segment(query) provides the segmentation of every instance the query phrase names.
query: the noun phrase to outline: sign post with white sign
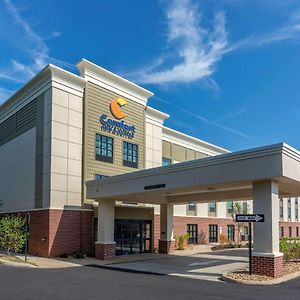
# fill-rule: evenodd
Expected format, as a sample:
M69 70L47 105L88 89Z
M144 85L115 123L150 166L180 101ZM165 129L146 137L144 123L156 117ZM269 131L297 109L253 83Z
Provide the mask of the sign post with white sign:
M236 222L248 222L249 224L249 235L248 233L249 241L248 239L249 247L249 275L252 275L252 223L257 222L264 222L264 214L236 214Z

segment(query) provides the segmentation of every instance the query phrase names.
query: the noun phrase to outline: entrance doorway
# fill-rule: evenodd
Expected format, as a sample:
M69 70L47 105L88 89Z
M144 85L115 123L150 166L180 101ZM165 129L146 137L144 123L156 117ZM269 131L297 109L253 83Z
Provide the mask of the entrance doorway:
M131 220L115 219L115 224L114 239L116 243L116 255L121 255L142 253L146 253L151 252L152 246L152 224L151 220Z

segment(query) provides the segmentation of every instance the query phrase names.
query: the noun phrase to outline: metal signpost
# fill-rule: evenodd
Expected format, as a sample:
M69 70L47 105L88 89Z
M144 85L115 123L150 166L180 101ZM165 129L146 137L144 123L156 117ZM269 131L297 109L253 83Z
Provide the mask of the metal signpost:
M26 225L26 237L25 252L25 262L27 262L28 250L28 246L29 230L30 218L30 214L28 211L26 214L26 221L25 219Z
M252 275L252 223L255 222L264 222L264 214L236 214L236 222L248 222L249 224L249 231L248 235L249 239L249 275Z

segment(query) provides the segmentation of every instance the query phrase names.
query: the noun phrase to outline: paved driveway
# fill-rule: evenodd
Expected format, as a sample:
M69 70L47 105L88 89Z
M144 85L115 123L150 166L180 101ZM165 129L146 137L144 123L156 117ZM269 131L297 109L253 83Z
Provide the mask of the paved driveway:
M150 300L163 300L167 299L178 300L188 299L219 300L219 299L256 300L281 300L285 299L292 300L299 300L300 280L296 279L292 281L273 286L254 286L189 279L176 276L172 276L137 274L112 270L107 270L89 267L73 267L56 269L26 268L0 265L0 300L13 300L18 299L27 300L53 300L84 299L91 300L95 299L99 300L131 300L135 299Z
M186 256L171 255L158 259L152 259L134 262L114 263L104 266L100 266L90 265L100 268L107 268L130 272L135 272L153 274L159 274L176 276L217 281L220 276L224 273L235 270L244 269L247 267L248 263L247 250L228 250L226 251L219 251L197 254Z

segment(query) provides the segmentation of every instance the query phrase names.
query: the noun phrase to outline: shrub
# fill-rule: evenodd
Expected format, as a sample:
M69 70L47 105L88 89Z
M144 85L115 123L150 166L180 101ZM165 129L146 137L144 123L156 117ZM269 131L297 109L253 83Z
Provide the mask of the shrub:
M183 234L185 235L175 236L176 242L177 240L178 248L176 249L180 250L184 250L186 241L189 239L189 234Z
M16 252L21 252L26 242L26 238L27 234L24 229L24 221L21 217L17 216L7 216L0 219L0 248L1 248L7 252L9 255L11 251Z
M296 260L300 259L300 239L298 238L282 238L279 245L280 251L281 252L284 254L284 257L287 261Z
M223 246L227 243L227 236L224 234L220 234L219 237L219 243L222 247Z
M77 252L72 256L77 259L81 259L85 258L85 254L81 252Z
M63 253L58 256L61 258L68 258L68 254L67 253Z

